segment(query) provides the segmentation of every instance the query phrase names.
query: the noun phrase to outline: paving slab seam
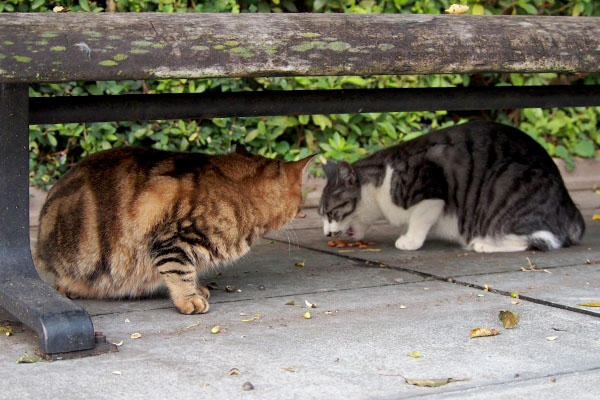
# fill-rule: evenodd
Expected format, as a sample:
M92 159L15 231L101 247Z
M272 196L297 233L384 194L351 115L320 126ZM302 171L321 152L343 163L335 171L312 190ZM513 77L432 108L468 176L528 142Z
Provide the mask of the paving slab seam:
M315 295L319 294L350 291L397 286L412 284L419 282L426 282L432 280L425 280L414 282L402 282L386 284L367 286L345 288L326 290L322 290L311 292L296 293L281 295L266 296L258 298L248 298L229 300L222 300L211 302L211 304L221 304L238 303L266 299L273 299ZM108 316L112 315L125 314L155 310L168 310L174 308L171 304L170 306L161 306L149 308L141 310L131 310L111 312L96 313L92 314L93 317ZM85 308L85 304L81 306Z
M582 309L577 308L566 305L556 303L519 294L519 300L523 300L546 306L560 309L600 318L600 313L588 310ZM487 288L483 286L467 282L460 281L454 280L454 283L484 291L498 294L512 298L511 292L493 288L488 286Z
M424 272L414 270L398 266L386 264L386 268L397 270L404 272L418 275L422 277L431 279L447 283L452 283L467 287L489 292L493 292L504 296L511 297L511 292L490 288L486 288L480 285L457 280L453 278L444 277ZM520 295L518 299L528 301L545 306L551 307L578 313L598 318L600 318L600 313L555 303L548 301ZM367 260L357 257L345 254L337 254L338 257L345 258L354 261L362 262L368 268L375 268L375 265L381 265L381 263ZM336 256L336 255L321 249L306 247L298 244L298 247L309 250ZM488 274L462 275L464 276L479 276ZM569 266L558 266L552 268L563 268ZM281 240L273 239L273 240L281 242ZM579 266L580 264L570 266ZM515 272L513 271L504 271L507 272Z
M553 374L528 377L529 378L514 378L519 380L504 381L480 385L471 387L446 390L435 393L411 395L407 397L401 397L406 399L421 398L427 398L432 397L437 398L444 395L460 394L462 393L467 394L467 393L484 389L500 387L504 385L520 384L541 379L547 378L549 379L563 377L563 378L582 373L600 371L600 366L592 368L567 372L561 372Z
M457 278L466 277L481 277L489 275L494 275L511 274L517 271L511 270L504 270L502 271L485 272L481 273L461 274L454 275L453 277ZM586 265L592 265L594 264L582 262L584 263L579 262L579 263L565 265L550 266L542 268L545 270L558 270L562 268L567 268L578 267ZM388 265L390 268L394 266Z

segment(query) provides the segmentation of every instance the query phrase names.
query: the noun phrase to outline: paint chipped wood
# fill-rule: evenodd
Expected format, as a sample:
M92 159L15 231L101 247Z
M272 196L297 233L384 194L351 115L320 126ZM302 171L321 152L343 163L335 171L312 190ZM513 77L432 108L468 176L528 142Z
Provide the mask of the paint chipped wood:
M79 80L146 79L223 77L404 74L503 72L600 72L600 17L483 16L425 15L289 14L218 14L108 13L100 14L78 13L59 14L43 13L2 14L0 21L0 82L59 82Z

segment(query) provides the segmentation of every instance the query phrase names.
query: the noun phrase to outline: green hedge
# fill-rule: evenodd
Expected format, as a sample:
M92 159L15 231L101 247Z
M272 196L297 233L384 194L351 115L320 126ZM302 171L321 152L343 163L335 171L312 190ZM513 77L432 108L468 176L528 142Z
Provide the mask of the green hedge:
M373 151L417 136L429 130L483 117L518 126L541 143L550 154L565 159L568 165L573 165L573 156L600 158L600 136L597 131L600 107L583 108L506 110L474 113L422 112L376 113L345 115L325 115L252 118L224 118L201 120L42 125L30 126L30 183L41 188L51 184L71 165L83 156L104 149L126 145L139 145L178 151L199 151L213 154L229 152L236 143L242 143L264 156L292 161L318 151L324 158L353 161ZM527 14L600 16L600 2L589 0L562 1L552 0L451 1L447 0L312 0L302 1L280 0L196 0L127 0L101 1L3 0L0 4L0 12L49 12L56 6L63 6L71 12L134 12L145 11L168 12L343 12L364 13L441 13L453 3L469 4L473 14ZM30 96L88 95L138 93L196 93L218 91L366 88L395 88L467 86L475 80L477 85L544 85L553 83L600 84L600 75L531 74L486 74L480 75L376 76L227 79L178 79L154 81L118 81L31 85Z

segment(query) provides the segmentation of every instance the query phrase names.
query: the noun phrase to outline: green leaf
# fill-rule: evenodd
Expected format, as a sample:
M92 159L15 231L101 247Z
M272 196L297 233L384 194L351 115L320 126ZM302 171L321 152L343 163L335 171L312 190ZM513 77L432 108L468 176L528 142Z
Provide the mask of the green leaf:
M474 15L484 15L485 11L485 10L482 4L476 3L471 8L471 14Z
M79 0L79 4L82 10L87 11L85 12L89 12L91 11L89 5L88 0Z
M310 116L308 115L299 115L298 118L298 120L301 125L305 125L309 123L310 120Z
M45 0L36 0L32 3L31 8L32 10L36 10L37 9L41 6L47 1Z
M511 81L514 86L523 86L524 82L524 80L523 75L519 74L513 74L515 73L511 74L510 73L510 77Z
M253 141L258 136L259 132L259 130L258 129L254 129L249 132L248 133L244 139L245 142L247 143Z
M536 7L533 5L525 1L519 1L518 4L518 6L522 9L528 14L532 15L536 15L538 13Z
M595 152L595 147L593 142L589 140L583 140L577 143L576 143L574 148L575 150L576 155L581 156L579 157L589 158L594 156Z
M324 115L320 115L316 114L318 115L312 115L312 119L315 124L315 125L319 126L321 130L325 130L328 127L332 127L332 123L330 119L326 116Z

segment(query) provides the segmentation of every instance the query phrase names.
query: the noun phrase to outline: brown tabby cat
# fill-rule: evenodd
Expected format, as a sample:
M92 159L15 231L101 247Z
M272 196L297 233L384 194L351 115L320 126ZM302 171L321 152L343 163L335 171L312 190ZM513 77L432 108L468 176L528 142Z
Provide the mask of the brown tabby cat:
M248 252L253 241L263 234L281 227L297 214L302 202L301 186L303 172L313 157L294 162L281 162L250 154L239 145L237 153L220 156L166 152L140 148L123 148L99 152L81 161L65 174L51 190L40 214L39 237L34 257L37 267L54 274L57 289L66 295L89 298L115 298L148 295L166 285L175 306L184 314L208 312L209 290L205 287L196 285L196 276L212 267L236 260Z

